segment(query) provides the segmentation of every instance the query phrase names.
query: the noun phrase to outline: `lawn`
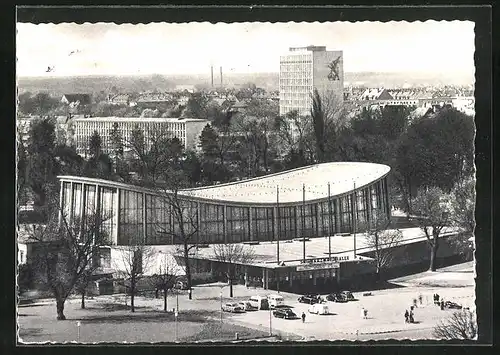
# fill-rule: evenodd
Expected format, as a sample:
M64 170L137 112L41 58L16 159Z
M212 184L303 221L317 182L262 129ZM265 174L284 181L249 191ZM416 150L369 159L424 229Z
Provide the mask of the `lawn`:
M217 322L219 313L214 311L194 310L188 310L179 313L178 322L171 312L166 313L147 307L136 307L136 312L132 313L128 306L121 304L89 302L88 307L82 311L77 303L70 303L66 305L67 321L56 321L55 316L55 305L28 306L19 308L18 316L20 341L24 343L41 342L53 342L58 343L75 341L84 343L105 342L173 342L178 341L182 342L205 341L227 341L234 340L236 332L241 340L268 336L266 332L252 329L243 326ZM80 321L80 331L78 336L77 321Z

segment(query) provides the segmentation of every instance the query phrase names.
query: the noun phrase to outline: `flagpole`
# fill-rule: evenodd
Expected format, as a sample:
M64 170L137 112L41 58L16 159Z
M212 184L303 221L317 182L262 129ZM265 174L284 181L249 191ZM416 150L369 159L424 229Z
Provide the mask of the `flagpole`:
M329 259L331 262L331 243L332 225L331 206L331 198L330 185L330 181L328 184L328 214L329 218L328 223L329 228L328 229L329 236L328 237L328 249Z
M353 224L353 228L354 234L353 232L354 252L354 258L356 258L356 229L357 211L357 203L356 184L354 180L354 198L353 209L354 215Z
M302 211L302 231L303 249L303 261L305 264L306 260L306 256L305 237L305 232L304 234L305 226L305 184L303 184L303 192Z

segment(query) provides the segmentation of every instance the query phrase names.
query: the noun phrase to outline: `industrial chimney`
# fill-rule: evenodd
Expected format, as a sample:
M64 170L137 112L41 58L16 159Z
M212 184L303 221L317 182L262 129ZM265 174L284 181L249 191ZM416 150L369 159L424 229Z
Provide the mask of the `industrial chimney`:
M211 87L215 86L214 85L214 77L213 68L213 64L211 67Z
M222 88L223 85L223 78L222 69L222 65L220 68L220 84Z

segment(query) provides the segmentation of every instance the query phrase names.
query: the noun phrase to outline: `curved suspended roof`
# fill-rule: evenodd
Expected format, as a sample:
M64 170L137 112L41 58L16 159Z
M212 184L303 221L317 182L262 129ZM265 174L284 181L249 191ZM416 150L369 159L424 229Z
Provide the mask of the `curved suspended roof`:
M362 188L386 176L390 170L389 166L380 164L359 162L335 162L314 165L256 178L231 183L188 189L179 191L179 195L192 199L221 203L261 205L275 205L277 201L277 192L279 192L279 204L303 203L303 192L305 188L305 201L314 201L328 198L328 184L330 184L330 196L334 197L350 193L355 189ZM60 180L90 183L94 183L106 186L121 188L128 190L155 192L153 190L111 181L91 178L68 176L60 176Z
M193 197L239 203L266 204L277 204L277 194L279 190L279 202L284 204L302 202L303 198L303 190L305 186L305 200L308 201L328 198L328 183L330 183L330 197L342 195L370 184L386 176L390 170L390 166L379 164L355 162L336 162L319 164L261 177L232 183L186 190L182 192Z

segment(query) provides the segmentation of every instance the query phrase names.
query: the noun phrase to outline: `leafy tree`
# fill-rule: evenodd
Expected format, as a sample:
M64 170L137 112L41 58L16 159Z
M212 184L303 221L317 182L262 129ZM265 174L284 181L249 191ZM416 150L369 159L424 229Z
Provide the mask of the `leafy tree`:
M414 212L417 216L416 219L419 226L425 234L430 251L430 271L436 271L437 266L435 262L436 256L438 250L441 233L444 228L450 225L450 219L448 210L445 202L446 197L443 191L437 187L432 187L427 189L421 189L413 202L413 208Z
M60 103L57 99L52 98L48 93L44 92L39 92L34 96L33 101L33 102L35 113L41 117L48 114L51 110L55 109Z
M213 258L218 261L223 265L221 270L226 277L229 284L230 297L233 297L233 282L236 277L236 265L247 264L255 260L255 254L252 248L241 244L233 243L227 244L214 244L213 249Z
M325 134L325 114L323 110L321 98L319 92L315 88L312 97L312 103L311 114L316 142L316 152L319 162L324 162L325 148L326 135Z
M197 155L194 151L187 151L183 160L181 164L183 170L186 174L190 185L195 185L201 181L202 173L202 164Z
M26 172L28 164L28 160L25 146L24 146L20 132L18 132L17 136L17 178L16 176L17 184L17 188L18 198L19 202L24 203L26 196L26 185L27 179Z
M50 119L38 119L33 121L29 130L29 139L27 149L27 167L26 180L28 185L35 195L35 205L41 206L45 206L47 197L45 187L51 184L55 184L58 171L58 165L55 159L55 125Z
M102 151L102 140L97 130L95 130L89 139L89 149L91 157L96 159L101 155Z
M146 117L153 118L160 117L161 115L160 111L157 109L154 110L149 108L147 108L143 110L140 117Z
M190 97L183 112L182 113L181 117L190 118L196 118L203 119L207 117L207 110L208 98L202 93L193 93Z
M109 133L111 149L112 152L111 157L114 161L114 166L116 172L119 160L123 159L124 155L124 149L122 133L119 129L117 121L115 122L112 128Z
M58 162L59 168L59 173L65 175L81 175L83 169L84 161L82 157L78 154L75 147L70 146L62 144L63 145L57 145L54 150L55 158Z
M416 120L409 126L407 131L402 137L396 157L396 166L403 176L410 176L413 188L437 186L447 192L459 181L473 173L473 159L474 123L472 118L454 109L443 109L434 116L426 117Z
M113 164L111 158L106 154L101 154L97 157L92 157L87 160L84 165L84 169L85 175L89 177L93 177L105 179L110 179L112 176L112 168Z

